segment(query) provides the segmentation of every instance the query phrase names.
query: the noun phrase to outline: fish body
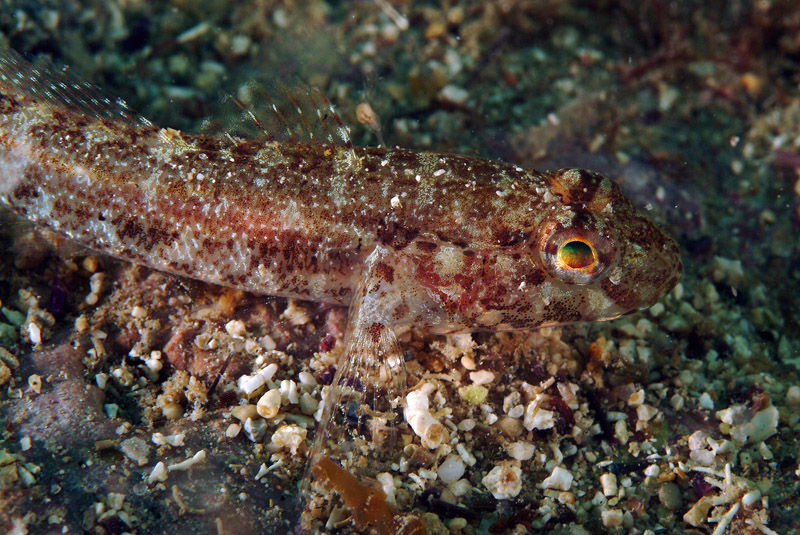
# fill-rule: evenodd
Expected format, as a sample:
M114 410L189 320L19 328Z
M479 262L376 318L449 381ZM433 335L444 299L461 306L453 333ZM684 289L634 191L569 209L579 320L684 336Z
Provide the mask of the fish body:
M254 292L348 305L365 279L374 277L370 292L382 292L371 305L375 321L387 325L412 323L434 332L523 329L570 322L608 319L650 305L676 283L680 273L680 257L674 241L636 210L610 179L581 169L542 172L478 158L395 149L365 148L206 137L156 127L124 114L91 114L109 103L75 102L67 90L48 94L47 75L10 54L0 59L0 201L19 214L100 252L167 272ZM572 269L559 258L565 244L577 245L589 264Z

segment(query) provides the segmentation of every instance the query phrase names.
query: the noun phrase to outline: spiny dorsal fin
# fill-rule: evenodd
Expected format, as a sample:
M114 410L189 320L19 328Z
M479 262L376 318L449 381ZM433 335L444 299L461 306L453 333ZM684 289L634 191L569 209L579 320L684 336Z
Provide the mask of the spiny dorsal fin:
M313 146L342 146L348 151L352 162L358 162L350 137L349 132L331 103L320 90L298 83L291 87L281 84L274 84L275 89L271 92L256 84L248 83L240 89L236 98L229 96L228 101L236 104L236 112L227 114L213 121L206 121L204 127L205 133L224 134L234 142L233 137L256 138L307 144ZM81 80L66 69L59 69L38 58L35 66L11 49L0 50L0 97L5 93L28 98L40 105L85 116L90 119L121 121L131 125L153 126L151 122L129 108L123 100L110 98L94 85ZM163 139L166 144L171 139Z
M349 131L328 98L318 89L298 82L289 86L278 81L267 87L251 82L242 86L235 96L227 96L228 108L216 121L207 121L204 130L208 133L222 130L232 137L263 138L268 140L315 145L333 145L343 147L351 151L353 147Z
M36 64L31 63L11 49L2 49L0 53L0 92L12 92L17 95L29 97L45 105L102 120L123 121L150 126L150 122L129 108L123 100L111 98L95 86L78 78L65 68L58 68L41 58L35 58Z

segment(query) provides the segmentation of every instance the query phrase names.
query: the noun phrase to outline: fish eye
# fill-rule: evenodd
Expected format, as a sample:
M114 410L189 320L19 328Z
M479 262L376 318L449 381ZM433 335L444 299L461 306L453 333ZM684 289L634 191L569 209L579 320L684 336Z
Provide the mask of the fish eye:
M609 270L614 262L615 252L610 239L590 230L570 228L572 229L553 229L545 238L540 250L545 267L551 274L568 283L575 284L589 284L603 277Z
M584 269L591 268L598 261L596 252L593 246L589 243L580 239L573 239L562 244L558 250L557 257L559 262L565 267L569 269Z

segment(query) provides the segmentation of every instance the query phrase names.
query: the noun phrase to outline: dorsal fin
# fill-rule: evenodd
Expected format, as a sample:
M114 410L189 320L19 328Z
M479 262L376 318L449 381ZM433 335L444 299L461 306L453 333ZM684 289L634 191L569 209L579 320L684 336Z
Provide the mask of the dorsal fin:
M76 77L66 68L58 68L41 58L35 58L36 64L31 63L12 50L7 48L0 51L0 91L10 91L22 96L27 96L53 108L64 109L92 118L105 120L133 122L151 127L151 122L129 108L122 99L112 99L95 86Z
M348 130L331 103L318 89L299 83L289 87L281 83L273 84L272 92L253 82L240 87L236 97L230 96L226 101L235 105L235 111L221 114L216 119L205 121L203 129L205 133L226 134L228 138L240 137L302 143L314 146L335 145L347 149L353 163L358 162ZM22 58L18 53L10 49L0 50L0 94L7 93L32 99L39 104L101 120L121 121L150 127L152 123L129 108L122 99L112 99L94 85L79 79L65 68L59 69L42 60L35 65Z
M227 97L227 108L216 121L207 121L204 130L210 134L215 130L224 132L235 137L255 138L313 145L334 145L352 149L352 144L349 131L327 97L319 89L297 82L289 86L280 82L266 86L251 82L242 86L236 94Z

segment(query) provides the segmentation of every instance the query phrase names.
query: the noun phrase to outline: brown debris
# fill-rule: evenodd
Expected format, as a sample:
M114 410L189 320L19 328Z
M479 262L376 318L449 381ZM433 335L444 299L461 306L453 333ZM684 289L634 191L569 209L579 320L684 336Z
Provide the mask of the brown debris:
M386 495L382 490L370 487L358 481L356 477L338 465L327 456L322 456L312 468L313 475L326 486L336 491L342 498L346 506L350 511L354 521L360 529L370 528L380 535L427 535L427 530L418 516L414 515L398 515L393 508L386 500Z

